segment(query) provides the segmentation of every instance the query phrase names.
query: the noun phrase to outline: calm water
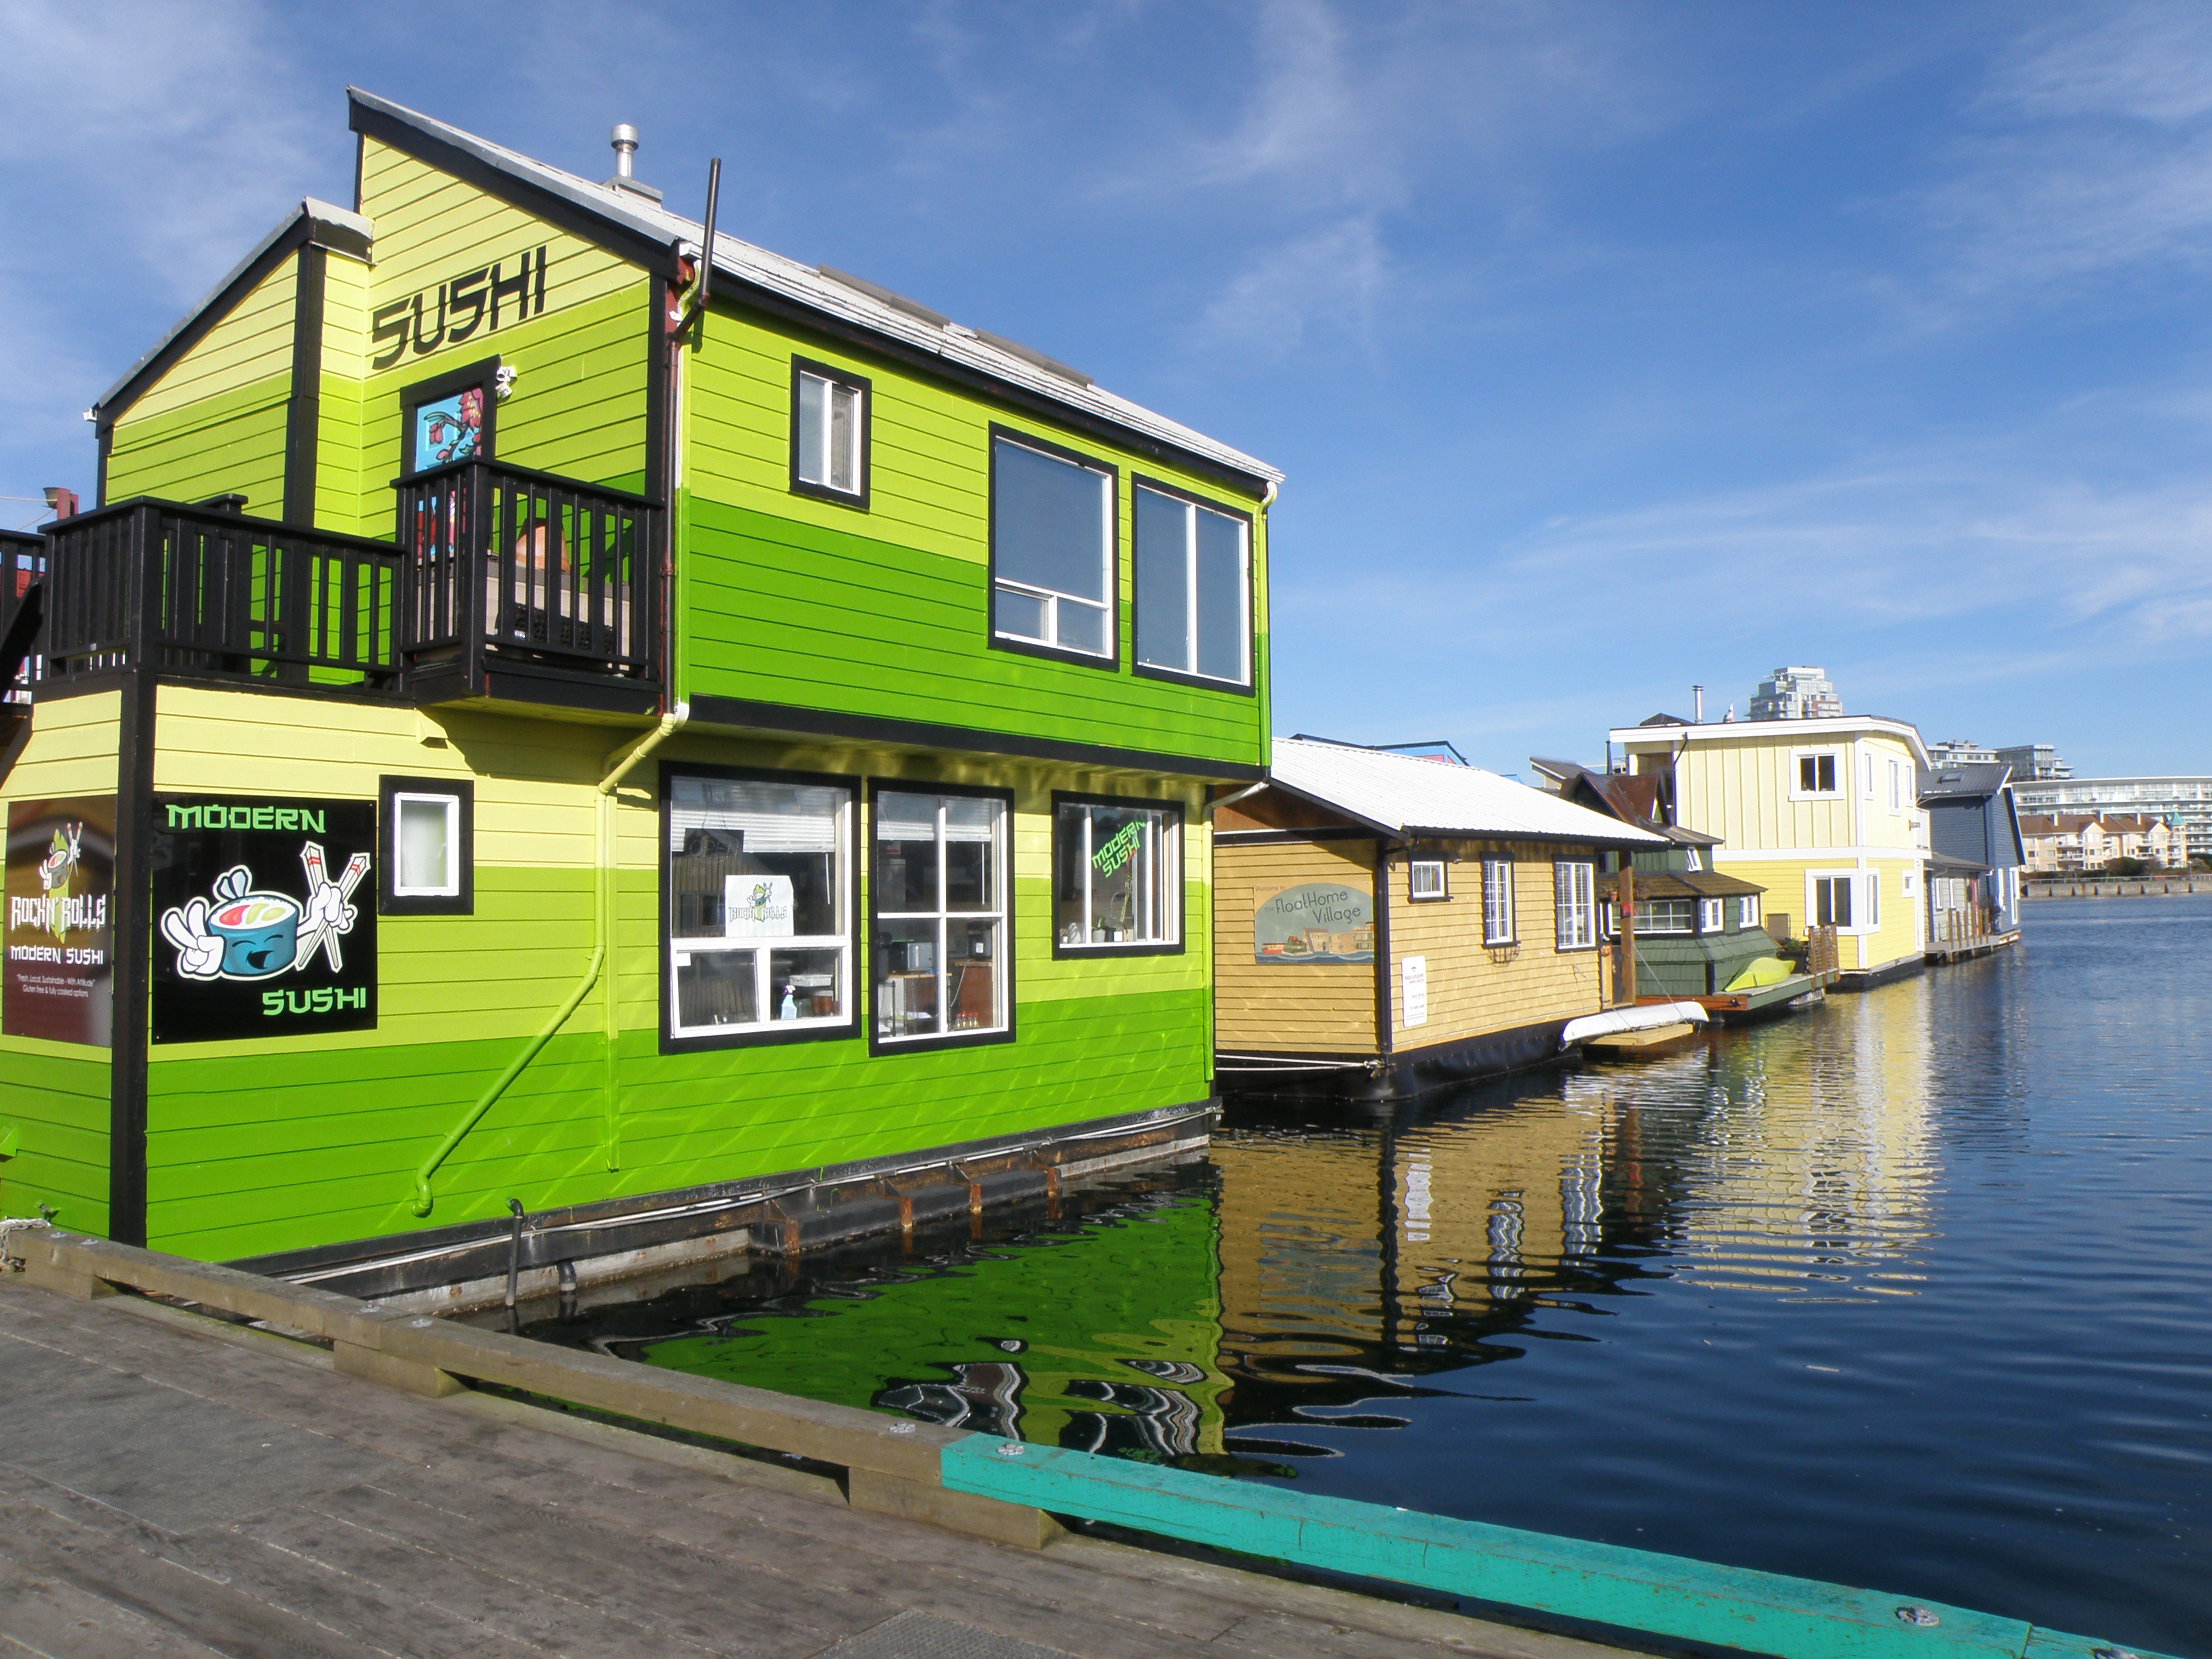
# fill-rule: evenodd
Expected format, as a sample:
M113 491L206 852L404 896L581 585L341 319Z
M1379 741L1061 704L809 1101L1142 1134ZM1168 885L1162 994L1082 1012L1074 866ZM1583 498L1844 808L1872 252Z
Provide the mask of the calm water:
M2212 898L2037 903L2026 945L1652 1062L1536 1077L1431 1100L1387 1123L1310 1114L1232 1118L1205 1163L1125 1182L969 1238L847 1254L532 1328L532 1334L819 1397L1370 1500L1920 1595L2212 1659Z

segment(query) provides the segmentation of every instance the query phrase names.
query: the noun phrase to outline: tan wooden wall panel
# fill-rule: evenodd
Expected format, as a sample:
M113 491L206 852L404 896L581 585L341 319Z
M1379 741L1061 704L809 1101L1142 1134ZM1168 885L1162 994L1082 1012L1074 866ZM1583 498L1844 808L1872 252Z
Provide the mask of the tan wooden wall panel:
M1304 881L1366 880L1371 876L1373 843L1363 840L1319 843L1214 844L1214 912L1216 956L1216 1047L1222 1049L1297 1053L1364 1053L1375 1050L1375 996L1372 969L1358 965L1261 965L1254 959L1254 887Z

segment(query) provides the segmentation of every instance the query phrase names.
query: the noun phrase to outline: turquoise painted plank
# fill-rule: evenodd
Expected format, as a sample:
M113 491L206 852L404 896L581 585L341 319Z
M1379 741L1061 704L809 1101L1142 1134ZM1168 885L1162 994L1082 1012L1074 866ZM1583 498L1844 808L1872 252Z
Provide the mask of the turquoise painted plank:
M1260 1556L1649 1633L1794 1659L2089 1659L2091 1643L2034 1631L2025 1622L1899 1596L1264 1486L1104 1456L974 1435L945 1447L940 1457L943 1485L954 1490ZM1910 1623L1899 1610L1915 1607L1936 1623Z

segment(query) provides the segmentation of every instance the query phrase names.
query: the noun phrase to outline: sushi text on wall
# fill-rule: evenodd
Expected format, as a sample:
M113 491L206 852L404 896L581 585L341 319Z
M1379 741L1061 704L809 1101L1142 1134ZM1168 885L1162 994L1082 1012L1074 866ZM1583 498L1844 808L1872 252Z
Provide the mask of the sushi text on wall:
M115 801L114 796L12 801L8 809L4 882L7 908L4 975L0 975L0 1033L105 1047L111 1045L113 961L112 909Z
M155 927L150 1037L158 1043L374 1029L377 1020L375 883L371 878L377 823L374 801L156 796L152 852Z
M1375 948L1372 891L1366 884L1324 882L1255 887L1254 943L1255 959L1261 963L1289 965L1373 963Z

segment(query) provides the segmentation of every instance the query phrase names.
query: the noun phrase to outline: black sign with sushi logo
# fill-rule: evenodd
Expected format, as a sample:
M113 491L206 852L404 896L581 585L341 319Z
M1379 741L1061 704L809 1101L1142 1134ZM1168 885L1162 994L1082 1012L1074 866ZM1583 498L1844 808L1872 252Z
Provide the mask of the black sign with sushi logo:
M377 1024L375 882L376 807L374 802L289 798L255 799L157 795L152 857L153 952L150 1039L157 1044L372 1029Z

